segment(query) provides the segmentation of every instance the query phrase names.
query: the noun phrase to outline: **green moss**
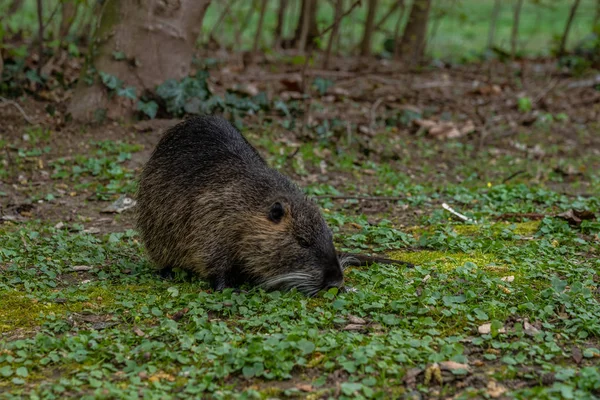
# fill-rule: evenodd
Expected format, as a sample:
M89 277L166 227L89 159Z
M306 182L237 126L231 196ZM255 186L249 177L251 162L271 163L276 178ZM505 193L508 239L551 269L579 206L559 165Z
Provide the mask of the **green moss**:
M482 228L482 226L478 225L456 225L452 227L455 232L461 235L470 236L476 235L477 234L481 232Z
M525 222L517 223L502 222L491 225L491 230L494 237L498 237L502 230L513 226L514 228L513 232L518 235L525 236L531 236L538 230L540 221L529 221ZM487 227L483 225L468 225L455 225L452 227L455 232L461 235L468 236L474 236L480 234Z
M526 236L530 236L534 234L538 231L540 225L540 221L526 221L528 222L516 223L516 227L514 233L519 235Z
M436 251L421 251L417 252L395 251L387 254L393 259L410 262L416 265L428 263L433 263L439 269L445 271L452 270L463 265L467 262L471 262L482 268L491 271L503 271L507 268L492 254L477 252L471 254L463 253L456 253Z
M23 294L15 291L5 291L0 293L0 333L12 331L21 328L31 328L36 326L41 316L61 312L61 306L57 304L39 302L34 299L30 298Z

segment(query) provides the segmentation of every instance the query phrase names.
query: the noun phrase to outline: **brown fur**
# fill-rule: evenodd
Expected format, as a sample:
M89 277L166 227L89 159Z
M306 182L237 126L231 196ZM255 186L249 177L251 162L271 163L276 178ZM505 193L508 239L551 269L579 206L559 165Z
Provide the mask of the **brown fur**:
M155 265L162 269L175 268L190 270L211 281L214 288L219 289L249 283L269 288L295 288L311 296L322 289L343 284L343 274L333 244L332 235L316 205L310 200L286 177L269 167L259 154L236 129L223 119L215 117L195 117L173 127L164 134L143 171L139 182L137 227L148 254Z

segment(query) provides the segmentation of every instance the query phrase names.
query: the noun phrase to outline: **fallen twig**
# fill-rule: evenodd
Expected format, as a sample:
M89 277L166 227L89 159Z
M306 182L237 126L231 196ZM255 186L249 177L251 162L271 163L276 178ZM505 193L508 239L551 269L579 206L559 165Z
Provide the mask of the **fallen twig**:
M9 100L3 97L0 97L0 107L11 105L17 109L21 114L26 121L30 124L35 124L35 121L34 121L29 117L18 103L12 100Z
M452 208L446 203L443 203L442 206L443 208L456 216L464 221L475 222L474 220L456 211Z
M583 80L573 82L567 85L567 88L570 89L578 88L587 87L598 85L600 85L600 74L599 74L594 77L595 78Z
M518 171L513 173L506 178L502 181L503 184L506 183L515 177L527 171L525 170L520 170Z
M379 106L383 101L383 97L381 97L375 101L370 111L371 116L370 114L371 119L370 126L371 132L375 132L376 124L376 119L377 115L376 113L377 109Z

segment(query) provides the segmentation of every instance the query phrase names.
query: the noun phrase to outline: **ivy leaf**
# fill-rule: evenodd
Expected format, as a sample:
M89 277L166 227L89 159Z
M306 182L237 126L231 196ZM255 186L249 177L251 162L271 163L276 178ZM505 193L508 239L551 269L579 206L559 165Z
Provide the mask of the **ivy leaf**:
M362 389L363 385L359 383L345 382L341 384L341 389L344 394L348 396L350 396L354 394L358 391Z
M303 340L298 341L297 345L298 349L300 349L304 355L308 354L314 351L315 347L314 343L305 339L301 339Z
M244 366L242 371L245 378L251 378L255 375L255 371L254 367L250 366Z
M13 373L13 371L10 366L2 366L4 367L0 368L0 376L5 377L10 377Z
M320 77L316 77L313 83L313 84L317 89L317 90L321 96L325 95L328 89L334 85L334 83L332 80L326 79Z
M123 97L130 98L128 99L136 100L137 98L136 92L136 88L131 86L128 87L124 89L120 88L117 88L117 95Z
M20 367L16 369L16 375L20 377L27 377L28 375L28 371L26 367Z
M113 55L114 60L120 61L126 59L126 56L124 52L120 51L113 51L112 55Z
M291 114L288 107L287 106L282 100L277 100L276 102L275 100L274 106L275 110L280 111L287 117L289 117L292 115Z
M146 102L144 102L140 100L137 104L137 110L141 111L151 119L155 118L158 110L158 106L156 102L152 101Z
M102 82L107 88L111 90L115 90L118 88L122 87L123 83L120 79L113 75L100 71L99 74L101 78Z

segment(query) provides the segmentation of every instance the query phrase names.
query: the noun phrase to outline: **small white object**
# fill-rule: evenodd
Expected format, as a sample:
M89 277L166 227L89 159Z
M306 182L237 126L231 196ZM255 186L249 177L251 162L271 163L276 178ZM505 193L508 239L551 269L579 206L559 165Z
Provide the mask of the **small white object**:
M450 207L447 203L443 203L442 206L443 208L456 216L464 221L475 222L474 220L456 211Z

